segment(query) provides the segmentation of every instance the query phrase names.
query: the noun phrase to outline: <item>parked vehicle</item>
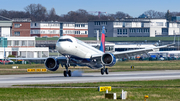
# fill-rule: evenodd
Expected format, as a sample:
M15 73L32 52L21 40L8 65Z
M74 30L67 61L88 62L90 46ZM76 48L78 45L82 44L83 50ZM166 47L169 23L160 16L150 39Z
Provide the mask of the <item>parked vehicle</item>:
M2 64L6 63L4 64L14 64L14 62L12 60L8 59L0 59L0 63Z

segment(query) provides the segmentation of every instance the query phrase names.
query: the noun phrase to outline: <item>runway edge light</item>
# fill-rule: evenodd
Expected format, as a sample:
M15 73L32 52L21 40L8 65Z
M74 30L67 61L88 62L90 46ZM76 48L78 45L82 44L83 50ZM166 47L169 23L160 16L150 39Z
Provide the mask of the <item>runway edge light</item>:
M107 91L105 90L111 91L111 86L99 86L98 89L98 91L102 92L100 91Z

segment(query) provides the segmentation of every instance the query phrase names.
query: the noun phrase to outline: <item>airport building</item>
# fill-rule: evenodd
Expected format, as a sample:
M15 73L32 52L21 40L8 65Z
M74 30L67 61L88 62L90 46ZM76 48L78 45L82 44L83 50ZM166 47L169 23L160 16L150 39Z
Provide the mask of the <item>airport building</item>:
M31 26L30 28L31 20L28 18L15 18L17 19L12 19L12 23L13 21L12 25L12 29L11 33L12 31L11 36L18 36L16 37L21 36L25 37L32 36L30 34Z
M68 22L64 22L63 25L63 35L69 35L75 37L88 37L88 23L82 23Z
M35 42L35 37L4 37L6 38L2 37L0 39L1 40L0 43L0 59L4 58L4 56L7 57L10 55L14 55L15 57L26 58L38 58L49 57L49 48L47 47L35 47L36 41Z
M1 16L0 17L0 37L7 37L11 36L12 20L11 19Z
M83 23L67 22L55 22L51 21L53 22L32 22L31 25L31 36L44 37L59 37L65 35L69 35L75 37L88 37L88 23Z
M60 34L60 27L62 27L62 23L61 25L59 22L31 22L31 36L42 37L59 37L62 32Z
M97 32L101 33L102 27L103 26L105 26L106 30L106 37L150 37L167 36L180 35L180 24L176 22L169 22L165 19L159 19L141 18L128 18L124 19L120 19L116 21L89 21L88 24L88 37L95 37L97 36Z

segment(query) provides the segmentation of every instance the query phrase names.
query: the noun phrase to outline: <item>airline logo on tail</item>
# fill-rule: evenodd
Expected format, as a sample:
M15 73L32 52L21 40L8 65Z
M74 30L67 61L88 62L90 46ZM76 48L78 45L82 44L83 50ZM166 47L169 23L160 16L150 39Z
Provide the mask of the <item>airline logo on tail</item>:
M105 27L103 26L102 30L101 41L100 50L104 52L105 52Z

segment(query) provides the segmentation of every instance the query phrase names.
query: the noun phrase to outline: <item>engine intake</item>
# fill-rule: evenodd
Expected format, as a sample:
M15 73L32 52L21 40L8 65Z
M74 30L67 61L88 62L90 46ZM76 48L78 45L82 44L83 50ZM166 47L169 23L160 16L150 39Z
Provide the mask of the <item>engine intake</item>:
M116 63L116 59L114 55L111 53L106 53L102 55L101 60L104 65L108 66L112 66Z
M55 71L59 68L59 64L56 58L52 57L50 57L46 59L45 63L44 63L46 68L51 71Z

